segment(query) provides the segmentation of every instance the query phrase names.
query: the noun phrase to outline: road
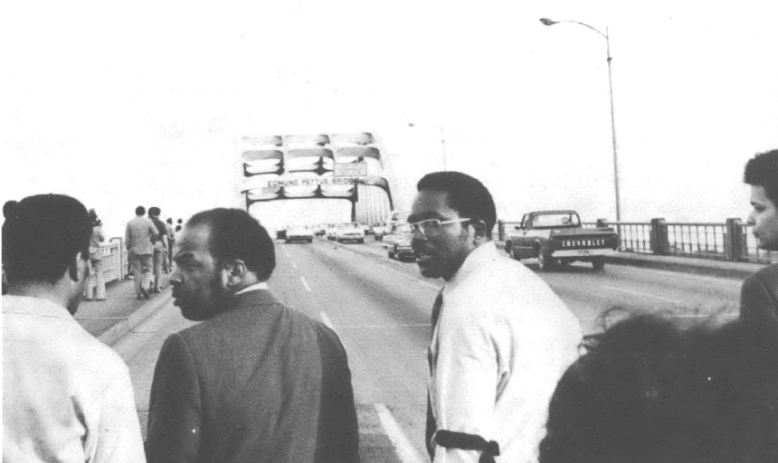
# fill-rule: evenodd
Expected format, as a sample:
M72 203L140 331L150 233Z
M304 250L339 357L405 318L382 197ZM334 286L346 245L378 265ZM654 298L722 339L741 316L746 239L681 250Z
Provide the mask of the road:
M281 301L329 325L338 332L348 352L360 422L362 461L386 463L427 461L423 440L426 401L425 388L425 353L430 330L429 311L442 281L421 279L415 264L389 260L379 243L343 244L317 239L311 244L276 244L277 268L270 282L271 289ZM607 309L615 306L654 311L667 311L688 319L716 314L732 317L736 314L740 281L721 278L705 277L624 266L610 265L602 272L593 271L589 265L574 265L568 268L540 274L579 318L586 333L600 330L599 316ZM130 366L141 422L145 430L150 384L157 355L166 336L192 324L182 318L168 291L162 294L161 309L113 346ZM538 271L531 260L526 264Z

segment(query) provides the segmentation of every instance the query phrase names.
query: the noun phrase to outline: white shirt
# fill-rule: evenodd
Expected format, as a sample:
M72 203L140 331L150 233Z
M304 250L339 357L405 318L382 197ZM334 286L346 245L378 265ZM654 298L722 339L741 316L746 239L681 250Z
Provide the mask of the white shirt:
M47 461L91 463L132 463L145 462L141 432L128 368L118 354L85 331L65 308L46 300L31 297L3 296L3 353L3 462L40 462Z
M582 335L578 320L542 279L519 263L499 254L493 242L488 242L474 249L443 290L443 304L430 346L431 372L428 381L432 410L438 429L480 435L488 441L497 441L501 451L496 462L537 462L538 446L544 436L549 403L558 381L566 369L577 357ZM477 462L481 452L450 449L436 446L434 463Z

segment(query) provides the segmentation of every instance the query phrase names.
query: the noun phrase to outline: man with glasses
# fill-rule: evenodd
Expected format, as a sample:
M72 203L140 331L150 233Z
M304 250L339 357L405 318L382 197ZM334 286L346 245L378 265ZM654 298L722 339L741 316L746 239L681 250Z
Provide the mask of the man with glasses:
M750 201L753 209L748 218L748 222L757 241L757 246L764 250L778 250L778 149L758 154L751 159L746 164L743 181L751 186L751 192ZM767 266L747 278L742 285L740 314L742 318L753 319L774 318L778 317L778 264Z
M417 183L418 192L408 219L413 231L412 245L421 274L429 278L443 278L445 283L432 309L432 337L429 351L427 446L434 462L487 462L500 455L499 461L536 461L538 445L544 435L549 401L558 381L568 366L577 358L581 335L578 320L540 278L520 264L499 254L491 238L496 219L495 205L489 192L479 180L459 172L437 172L426 175Z

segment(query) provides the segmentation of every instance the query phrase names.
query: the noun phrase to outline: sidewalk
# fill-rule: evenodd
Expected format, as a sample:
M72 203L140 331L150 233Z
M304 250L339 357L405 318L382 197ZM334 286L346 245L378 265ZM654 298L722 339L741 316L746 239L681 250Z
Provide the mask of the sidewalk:
M669 256L661 256L649 254L622 252L617 252L613 255L606 257L606 262L610 264L624 265L680 272L691 274L722 277L726 278L743 279L762 268L766 265L760 264L719 260ZM503 249L503 242L496 241L498 248Z
M111 282L106 285L106 301L94 301L82 300L74 317L87 331L106 344L111 345L149 316L158 310L173 298L168 283L168 275L162 274L162 282L164 288L160 294L153 295L147 300L137 300L132 279Z

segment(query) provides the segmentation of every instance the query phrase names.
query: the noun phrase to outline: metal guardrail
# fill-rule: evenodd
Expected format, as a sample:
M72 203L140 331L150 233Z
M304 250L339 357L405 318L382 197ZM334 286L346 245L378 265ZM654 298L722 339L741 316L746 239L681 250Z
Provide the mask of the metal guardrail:
M128 258L122 238L111 238L110 242L102 245L101 249L103 257L102 266L104 277L106 283L117 280L123 280L127 274Z
M583 228L593 228L599 226L612 227L619 236L619 251L652 254L758 263L771 263L778 262L778 252L759 249L751 230L751 226L738 219L728 219L724 222L667 222L660 218L647 222L611 222L601 219L596 222L582 222ZM504 240L506 232L511 230L521 222L512 221L497 221L498 239Z

